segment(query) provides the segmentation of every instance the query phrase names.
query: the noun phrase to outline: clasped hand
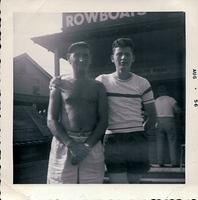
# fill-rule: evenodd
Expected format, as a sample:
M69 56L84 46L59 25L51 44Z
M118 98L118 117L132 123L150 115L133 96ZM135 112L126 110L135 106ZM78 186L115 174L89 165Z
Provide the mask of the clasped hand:
M71 158L71 161L72 165L76 165L82 161L88 154L90 149L86 147L83 143L79 143L73 142L68 146Z

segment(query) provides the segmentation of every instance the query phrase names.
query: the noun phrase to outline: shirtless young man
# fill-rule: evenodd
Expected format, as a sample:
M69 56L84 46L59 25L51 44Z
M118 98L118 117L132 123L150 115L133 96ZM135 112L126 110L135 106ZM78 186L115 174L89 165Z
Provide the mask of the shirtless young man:
M104 176L104 162L103 147L101 143L101 140L105 132L107 125L107 103L106 92L103 85L99 82L88 78L87 73L91 60L90 50L88 44L84 42L78 42L71 45L68 49L68 60L72 66L73 70L73 76L62 76L52 79L50 86L50 95L48 111L48 126L54 136L52 142L48 168L48 172L47 183L102 183Z

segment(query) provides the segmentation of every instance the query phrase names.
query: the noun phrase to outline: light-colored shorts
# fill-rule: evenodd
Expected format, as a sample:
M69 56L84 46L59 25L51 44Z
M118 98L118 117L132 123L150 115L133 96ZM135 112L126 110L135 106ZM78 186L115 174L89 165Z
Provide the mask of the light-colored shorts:
M105 169L104 160L104 153L103 146L100 141L92 148L86 158L77 165L72 165L71 163L70 154L69 154L67 146L66 146L57 139L53 137L48 167L47 183L50 184L63 184L70 183L68 184L77 183L103 183Z

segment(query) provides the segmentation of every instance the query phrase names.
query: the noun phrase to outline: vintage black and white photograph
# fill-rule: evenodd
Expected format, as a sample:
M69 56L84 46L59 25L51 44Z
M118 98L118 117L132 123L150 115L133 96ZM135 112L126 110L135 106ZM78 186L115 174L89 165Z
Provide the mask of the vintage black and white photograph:
M84 12L34 13L16 12L13 16L13 142L13 184L185 184L186 124L186 28L185 11L134 12L131 7L129 12Z

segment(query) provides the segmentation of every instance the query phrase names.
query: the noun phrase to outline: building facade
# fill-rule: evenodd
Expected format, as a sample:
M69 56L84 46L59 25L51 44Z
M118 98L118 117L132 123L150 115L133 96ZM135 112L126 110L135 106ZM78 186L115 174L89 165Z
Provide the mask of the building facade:
M13 124L13 150L14 178L13 183L46 183L47 168L48 158L50 147L51 140L52 136L50 132L47 127L46 119L48 102L49 94L49 82L52 77L27 54L23 54L14 58L14 101Z

